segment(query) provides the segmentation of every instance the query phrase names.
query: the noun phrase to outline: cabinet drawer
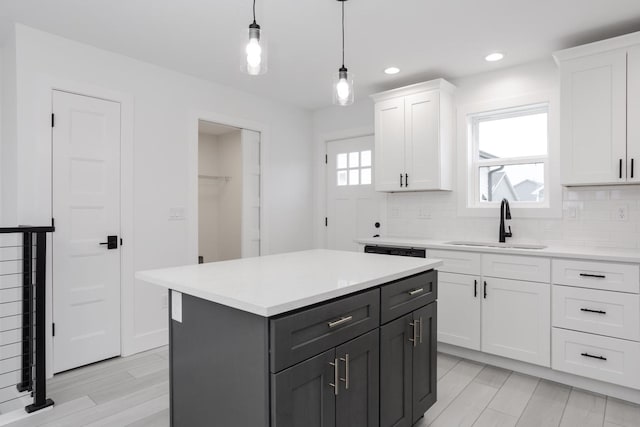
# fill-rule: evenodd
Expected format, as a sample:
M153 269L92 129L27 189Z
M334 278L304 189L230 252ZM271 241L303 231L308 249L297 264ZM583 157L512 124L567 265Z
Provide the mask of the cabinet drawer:
M382 324L399 317L411 312L433 301L437 298L437 271L433 270L422 273L382 286L381 291L381 316Z
M640 296L608 291L586 289L554 285L552 291L552 314L553 326L636 341L640 340Z
M640 388L640 343L561 329L553 327L552 336L552 368L558 370L620 385L637 389Z
M276 372L345 342L379 326L380 308L380 293L379 288L356 295L350 296L298 312L273 319L270 323L271 372Z
M481 274L481 254L477 253L446 250L432 250L428 249L427 254L428 258L433 258L443 260L443 265L437 268L439 271L462 274L479 275Z
M594 261L568 260L553 260L552 279L554 284L558 284L590 288L635 293L639 293L640 289L640 266L631 264L609 263Z
M483 254L482 268L484 276L538 282L544 282L548 283L550 280L550 259L546 258L538 257L517 256L507 255Z

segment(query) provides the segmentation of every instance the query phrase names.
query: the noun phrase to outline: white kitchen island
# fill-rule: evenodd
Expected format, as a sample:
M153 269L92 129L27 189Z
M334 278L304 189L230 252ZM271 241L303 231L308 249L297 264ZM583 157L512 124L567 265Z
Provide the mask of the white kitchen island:
M413 425L436 400L436 321L437 273L434 269L441 264L439 260L324 250L312 250L261 257L139 272L136 278L170 289L170 347L171 425L178 426L348 426Z

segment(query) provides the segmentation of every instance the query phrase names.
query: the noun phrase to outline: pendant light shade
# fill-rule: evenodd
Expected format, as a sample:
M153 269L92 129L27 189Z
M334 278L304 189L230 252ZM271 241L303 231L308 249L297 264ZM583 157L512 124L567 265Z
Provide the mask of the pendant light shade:
M347 0L336 0L341 2L342 14L342 65L334 76L333 83L333 103L342 106L352 105L354 101L354 93L353 74L350 74L344 64L345 51L345 47L344 2Z
M267 47L266 38L264 32L256 22L255 7L255 0L253 0L253 21L249 26L248 30L243 38L245 42L244 48L242 52L242 58L241 67L242 71L250 75L259 75L267 72Z

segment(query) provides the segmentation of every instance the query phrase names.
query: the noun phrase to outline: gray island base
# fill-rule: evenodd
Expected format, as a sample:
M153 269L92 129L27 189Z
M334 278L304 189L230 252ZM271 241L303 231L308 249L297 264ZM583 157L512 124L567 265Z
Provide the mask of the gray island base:
M436 401L436 361L437 271L429 270L340 297L270 317L259 315L184 293L170 291L170 375L171 425L175 427L217 426L222 427L398 427L414 425ZM181 319L175 321L171 315L180 296Z

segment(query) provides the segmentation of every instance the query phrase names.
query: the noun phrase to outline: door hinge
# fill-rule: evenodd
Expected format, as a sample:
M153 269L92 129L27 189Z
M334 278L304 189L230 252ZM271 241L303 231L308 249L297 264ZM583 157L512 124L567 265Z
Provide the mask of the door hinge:
M123 240L124 239L120 238L120 246L123 246Z
M329 226L328 225L328 219L329 218L325 217L325 227Z
M325 158L325 164L328 164L328 156L326 153Z
M56 337L55 336L55 323L52 323L52 336Z
M53 218L51 218L51 226L54 227L55 227L55 219Z
M53 128L55 125L55 116L52 112L51 117L51 127Z

